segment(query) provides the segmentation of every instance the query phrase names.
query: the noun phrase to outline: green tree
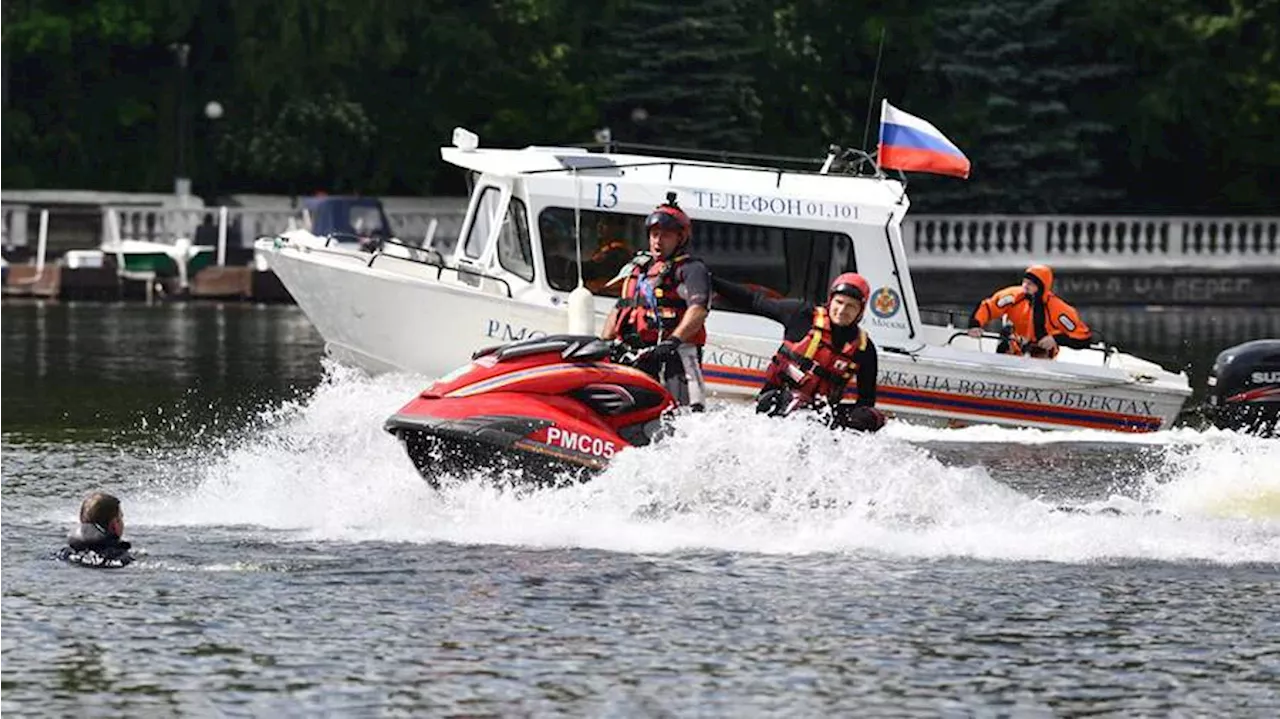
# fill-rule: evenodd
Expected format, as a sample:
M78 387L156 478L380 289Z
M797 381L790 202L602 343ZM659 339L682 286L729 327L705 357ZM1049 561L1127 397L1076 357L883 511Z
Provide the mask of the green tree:
M696 4L669 0L636 0L623 4L607 34L601 60L603 80L602 117L615 139L656 143L715 150L746 150L752 148L759 134L761 109L751 68L759 49L755 39L747 32L745 4L739 0L705 0Z
M3 4L3 167L5 188L33 187L168 191L181 163L198 188L274 192L317 190L420 194L462 192L462 173L442 165L438 150L459 124L478 132L485 146L580 142L606 124L618 139L820 157L826 145L859 146L870 118L868 145L874 146L877 103L882 97L935 123L974 159L973 181L912 177L914 206L921 211L1122 211L1248 213L1280 211L1273 179L1280 170L1280 146L1273 139L1280 104L1280 0L1084 0L971 0L958 6L939 0L708 0L689 4L663 0L483 0L473 3L310 0L26 0ZM222 103L226 116L212 123L200 111L210 99ZM871 85L881 33L887 38L874 96ZM188 68L180 69L173 47L189 47Z
M1117 130L1105 117L1090 116L1078 101L1093 85L1117 77L1120 69L1111 64L1084 59L1074 49L1074 30L1082 23L1077 3L1066 0L983 0L940 11L935 54L925 66L938 75L939 91L932 102L922 99L918 113L930 118L959 145L974 164L969 183L926 181L921 206L930 210L1017 212L1067 212L1098 210L1118 195L1117 189L1104 184L1099 139Z
M1091 4L1090 33L1084 39L1089 48L1123 67L1122 81L1094 95L1100 109L1125 131L1112 136L1104 149L1109 171L1127 190L1129 211L1239 213L1280 211L1280 196L1273 190L1280 159L1280 146L1274 140L1280 109L1280 0L1213 2L1209 0L1176 0L1156 4L1133 0L1097 0Z
M68 187L92 189L141 189L167 182L174 169L172 162L156 163L156 157L172 158L173 145L162 140L178 76L173 55L158 39L156 28L170 16L166 6L122 0L104 0L90 4L56 0L36 0L14 8L13 2L5 5L3 41L7 103L3 115L3 162L6 187Z
M796 0L781 4L760 1L757 16L765 22L759 31L765 39L765 67L761 69L759 85L764 107L764 135L767 151L799 156L821 156L829 144L874 150L879 99L891 94L897 100L920 82L920 62L932 42L933 2L890 0L862 2L856 5L828 0ZM881 55L879 77L876 73L877 55Z
M567 2L544 0L492 1L459 5L438 0L410 3L355 4L345 0L233 0L238 46L236 75L242 78L240 105L250 108L234 128L241 142L258 132L270 146L274 118L293 97L338 94L366 112L374 136L363 191L421 194L462 190L461 173L441 167L439 148L460 124L478 132L487 146L587 138L593 121L592 104L582 85L567 77L573 55L568 46L582 23L560 21L581 11Z
M368 182L375 132L374 127L361 105L326 94L314 98L296 97L289 99L269 123L249 130L242 126L222 136L217 148L226 171L267 189L286 187L292 192L325 191L343 193L360 193Z

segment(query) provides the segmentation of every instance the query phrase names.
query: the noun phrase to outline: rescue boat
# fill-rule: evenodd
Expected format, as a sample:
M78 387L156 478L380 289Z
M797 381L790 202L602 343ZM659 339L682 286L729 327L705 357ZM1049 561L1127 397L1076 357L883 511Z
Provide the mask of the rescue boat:
M374 371L409 371L435 377L464 364L478 347L571 332L594 333L615 301L617 288L606 283L627 260L610 251L621 243L642 250L644 217L673 191L694 222L693 250L718 275L784 295L822 302L830 279L853 270L869 280L873 291L863 325L880 349L878 407L899 418L954 426L977 423L1046 428L1091 428L1130 432L1155 431L1172 425L1191 392L1186 375L1101 343L1087 349L1063 348L1054 361L998 354L999 335L969 338L962 327L923 321L899 227L910 206L903 179L888 176L858 152L833 150L823 158L707 157L685 152L567 147L481 148L477 136L459 127L441 159L474 177L474 188L456 246L442 254L429 247L386 246L371 252L280 237L259 239L258 249L340 360ZM712 397L742 401L757 392L782 330L769 320L713 307L704 355L704 371Z

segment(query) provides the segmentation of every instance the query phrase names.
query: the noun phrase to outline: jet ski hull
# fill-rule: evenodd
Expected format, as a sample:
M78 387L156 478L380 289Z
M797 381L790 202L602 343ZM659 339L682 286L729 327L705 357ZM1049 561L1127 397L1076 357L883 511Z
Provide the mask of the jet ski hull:
M435 382L386 420L385 429L400 438L418 471L428 483L439 488L442 478L475 478L507 484L561 485L586 479L605 468L609 460L624 448L648 444L661 416L676 404L668 391L647 374L609 360L619 346L592 336L561 335L538 338L480 350L469 365Z
M606 460L592 455L530 439L529 435L545 431L551 423L545 420L518 416L481 416L462 419L451 419L397 414L386 420L385 429L400 439L415 467L426 482L438 490L445 479L463 480L479 475L491 481L538 486L561 486L587 480L606 467Z

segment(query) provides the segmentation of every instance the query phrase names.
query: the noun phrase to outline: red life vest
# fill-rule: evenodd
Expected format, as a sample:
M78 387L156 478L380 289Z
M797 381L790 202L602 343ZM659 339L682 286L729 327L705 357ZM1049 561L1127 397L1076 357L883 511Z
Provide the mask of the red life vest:
M843 390L857 373L858 367L855 357L857 352L866 348L867 342L865 332L859 327L856 337L838 348L833 346L830 321L826 307L816 307L813 312L813 323L808 333L798 341L783 341L767 371L765 386L787 387L810 400L820 396L834 403L839 401L841 397L832 395Z
M689 255L679 255L663 263L662 268L657 275L647 279L653 289L652 299L647 298L642 288L641 280L647 277L648 267L635 267L623 284L618 305L621 310L617 316L617 334L632 345L645 346L656 344L662 338L669 337L680 323L688 308L688 303L678 294L679 282L675 274L679 266L690 259ZM700 345L705 344L706 332L704 327L689 342Z

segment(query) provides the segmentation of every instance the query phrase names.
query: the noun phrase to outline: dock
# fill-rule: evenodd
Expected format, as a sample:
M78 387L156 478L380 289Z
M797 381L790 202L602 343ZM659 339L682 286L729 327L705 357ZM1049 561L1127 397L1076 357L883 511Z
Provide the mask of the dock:
M173 195L66 191L3 192L4 295L62 299L108 300L209 299L226 301L293 302L276 275L255 257L254 242L261 236L274 236L301 225L300 198L273 196L235 196L245 204L205 208L197 198ZM467 198L381 198L398 236L421 239L431 232L438 243L454 243L466 212ZM158 243L172 256L141 268L128 266L122 253L110 251L130 242Z

